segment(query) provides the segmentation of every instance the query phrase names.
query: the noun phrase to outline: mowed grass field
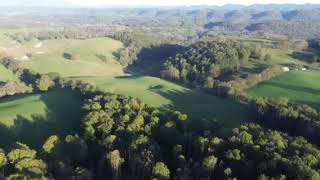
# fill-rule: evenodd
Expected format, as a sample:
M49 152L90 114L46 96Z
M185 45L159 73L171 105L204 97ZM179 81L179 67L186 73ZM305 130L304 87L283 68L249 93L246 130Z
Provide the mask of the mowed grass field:
M82 114L81 106L80 95L70 90L63 89L39 94L29 95L19 95L0 99L0 145L5 146L18 141L36 146L41 146L38 143L44 142L47 137L53 134L59 134L64 135L78 132L79 124L81 120L81 112Z
M147 104L156 107L165 107L185 113L195 121L203 119L211 120L215 120L224 125L225 126L221 130L222 134L230 132L232 128L236 127L240 124L245 122L251 118L250 110L246 106L230 100L207 94L197 90L192 90L184 87L158 78L146 76L121 76L119 77L92 77L72 78L76 80L81 80L98 86L99 88L108 92L135 97L140 99Z
M292 71L276 77L268 81L263 82L252 88L248 92L250 96L257 97L287 97L290 101L299 103L303 103L311 105L315 107L320 107L320 71Z

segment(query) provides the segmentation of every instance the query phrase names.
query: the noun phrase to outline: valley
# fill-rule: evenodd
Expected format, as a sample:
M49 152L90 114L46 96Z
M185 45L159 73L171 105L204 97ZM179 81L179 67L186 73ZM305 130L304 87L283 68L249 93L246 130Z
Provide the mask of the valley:
M35 6L39 0L28 0L24 3L12 1L0 11L0 179L13 180L103 180L107 178L115 180L196 180L233 179L283 180L320 179L320 108L320 37L318 32L320 25L320 4L293 4L211 5L187 6L181 2L181 6L118 6L100 6L94 7L64 0L53 0L53 5Z

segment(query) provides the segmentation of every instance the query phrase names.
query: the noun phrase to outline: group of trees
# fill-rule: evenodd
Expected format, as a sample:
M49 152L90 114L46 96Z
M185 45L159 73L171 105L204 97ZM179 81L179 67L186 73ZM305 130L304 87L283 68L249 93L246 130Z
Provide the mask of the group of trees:
M272 66L257 74L248 74L247 77L237 78L227 78L231 75L238 74L240 67L248 62L250 58L256 59L260 61L269 61L271 58L270 54L264 52L264 47L257 43L249 44L243 42L221 39L222 38L211 41L204 41L196 43L187 48L183 53L179 53L174 56L169 58L163 65L163 68L161 72L161 76L172 81L182 82L182 83L196 87L200 87L221 96L231 96L237 98L246 98L245 90L262 81L267 80L282 72L281 67L277 66Z
M205 42L199 42L192 45L185 51L181 54L179 53L173 57L169 58L164 64L163 70L161 73L162 77L170 80L179 81L189 84L204 86L210 86L210 82L219 77L223 73L235 71L239 69L240 65L246 64L253 52L250 46L243 43L236 42L230 41L223 42L213 41L207 41Z
M59 81L61 80L58 73L56 73L40 74L31 70L19 67L19 65L13 60L9 58L5 57L4 56L1 60L0 58L0 63L17 75L19 79L19 81L10 81L3 83L0 84L0 97L9 96L16 95L14 94L28 93L40 91L46 91L52 88L60 86Z
M274 99L262 98L258 98L252 101L251 104L257 115L257 122L265 125L270 128L282 131L295 136L302 136L314 143L319 144L320 132L320 113L315 109L307 105L295 104L289 103L287 98Z
M19 82L9 81L7 82L0 82L0 98L2 97L15 95L16 94L22 94L28 92L30 92L31 88L27 86L23 83Z

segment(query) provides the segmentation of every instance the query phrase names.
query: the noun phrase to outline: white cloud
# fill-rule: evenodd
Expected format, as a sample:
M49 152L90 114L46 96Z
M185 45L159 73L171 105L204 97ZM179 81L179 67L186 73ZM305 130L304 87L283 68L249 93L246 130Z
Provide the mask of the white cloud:
M306 3L320 3L320 0L264 0L266 1L258 0L206 0L65 0L71 2L74 4L79 5L93 6L102 5L126 5L130 6L135 5L143 5L164 6L186 5L214 5L235 4L243 4L247 5L254 4L264 4L275 3L279 4L284 3L301 4Z

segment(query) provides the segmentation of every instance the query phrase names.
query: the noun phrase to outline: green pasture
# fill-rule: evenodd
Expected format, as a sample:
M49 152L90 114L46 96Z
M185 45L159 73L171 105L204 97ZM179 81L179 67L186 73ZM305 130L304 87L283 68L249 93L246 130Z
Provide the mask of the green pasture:
M287 97L290 101L298 103L303 103L311 105L315 107L319 107L320 103L320 85L319 81L320 77L320 71L292 71L279 76L265 82L263 82L252 88L248 92L250 96L257 97L276 97L274 98L282 97Z
M43 142L47 137L53 134L59 134L64 135L78 132L79 124L81 120L81 116L82 112L81 107L80 95L70 90L58 90L39 94L29 95L17 95L12 97L2 98L0 101L0 144L5 146L18 141L36 146L41 145L37 143Z

